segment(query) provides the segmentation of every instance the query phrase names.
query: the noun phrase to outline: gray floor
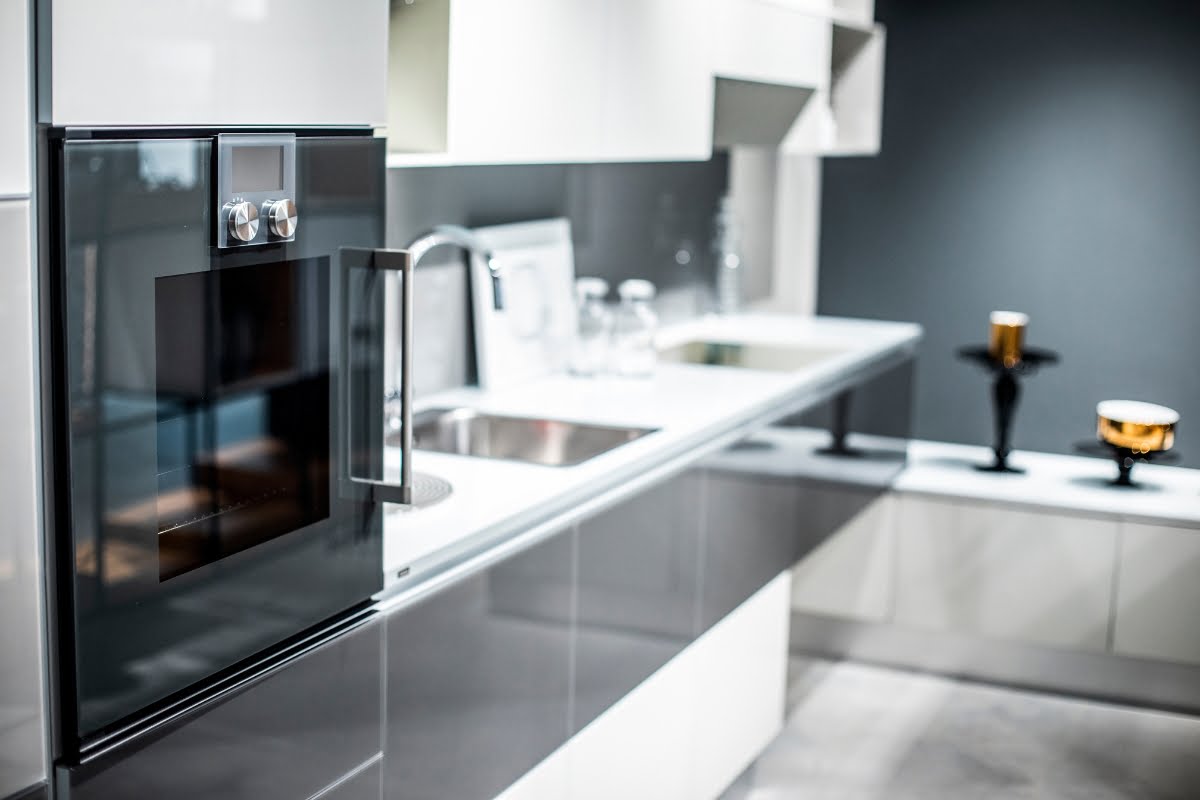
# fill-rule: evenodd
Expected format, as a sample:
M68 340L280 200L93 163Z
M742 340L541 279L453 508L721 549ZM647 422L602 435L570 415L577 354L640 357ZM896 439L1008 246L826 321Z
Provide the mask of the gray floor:
M1139 798L1194 800L1200 797L1200 718L1123 707L956 681L951 679L857 664L793 659L789 701L791 709L784 731L752 767L723 795L722 800L835 800L909 800L997 798L1086 798L1092 800Z

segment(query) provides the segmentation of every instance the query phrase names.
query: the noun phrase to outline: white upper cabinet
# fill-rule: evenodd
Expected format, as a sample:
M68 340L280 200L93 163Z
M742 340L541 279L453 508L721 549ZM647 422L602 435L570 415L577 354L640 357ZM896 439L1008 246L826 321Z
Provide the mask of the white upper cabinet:
M605 61L605 94L602 157L618 160L648 160L709 159L712 149L713 82L709 51L713 31L712 0L608 0L609 41Z
M712 86L708 60L709 0L611 0L607 2L564 2L560 0L417 0L413 3L393 2L390 31L389 142L393 164L433 162L535 162L707 158L711 151Z
M29 49L28 0L0 0L0 197L23 196L30 193L30 148Z
M719 77L816 89L828 86L831 39L831 24L828 19L806 13L801 8L768 0L716 0L713 71Z
M314 0L55 0L51 9L50 123L63 126L261 125L382 126L386 118L388 1L384 0L350 0L338 3Z

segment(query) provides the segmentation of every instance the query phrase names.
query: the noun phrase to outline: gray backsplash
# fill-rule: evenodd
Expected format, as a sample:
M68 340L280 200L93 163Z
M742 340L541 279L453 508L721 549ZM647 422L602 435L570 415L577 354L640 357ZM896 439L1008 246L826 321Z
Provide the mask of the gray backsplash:
M1093 437L1095 402L1109 398L1139 399L1171 405L1183 414L1177 441L1182 464L1200 468L1200 312L1200 90L1200 4L1160 0L1139 3L1105 0L1081 4L1075 0L937 0L921 3L879 0L876 14L889 27L883 148L879 158L825 160L819 313L918 321L927 329L917 383L916 434L924 438L984 444L991 440L988 376L955 358L955 347L985 341L989 310L1012 309L1030 313L1029 343L1061 351L1062 363L1025 380L1014 433L1017 448L1070 453L1075 442Z
M604 277L613 285L626 278L643 277L652 280L662 290L712 287L713 269L709 247L713 214L728 183L727 157L721 154L706 162L569 165L477 166L391 169L388 174L387 246L402 247L415 235L435 224L454 223L472 227L562 216L571 220L577 274ZM418 265L414 287L414 391L418 397L474 381L466 279L462 254L446 247ZM680 266L675 254L682 249L690 253L690 263Z

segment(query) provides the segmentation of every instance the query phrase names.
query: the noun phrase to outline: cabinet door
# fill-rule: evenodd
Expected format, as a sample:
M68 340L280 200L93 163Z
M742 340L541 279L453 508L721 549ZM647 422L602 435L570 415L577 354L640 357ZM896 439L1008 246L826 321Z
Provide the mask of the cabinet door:
M803 612L879 622L887 620L891 614L894 537L893 525L894 497L890 495L865 494L848 489L823 488L807 490L805 508L835 506L840 511L849 508L858 509L858 513L845 521L797 564L793 572L792 608Z
M917 627L1018 640L1038 644L1096 650L1106 649L1118 523L1114 521L1055 515L1047 512L1018 510L965 502L934 501L910 495L899 497L895 622Z
M39 554L35 416L33 295L29 240L29 201L0 201L0 343L0 373L5 377L0 386L0 502L5 517L0 526L0 678L0 798L46 779L42 748L43 726L40 589L43 575ZM1 9L8 0L0 0Z
M708 160L712 150L713 81L710 55L713 0L609 0L608 5L608 46L605 53L604 102L602 157L617 160L663 160L686 159Z
M0 0L0 197L28 195L30 191L30 94L28 1L24 0Z
M156 0L54 0L51 23L51 117L55 125L383 125L386 121L388 0L360 0L332 5L325 0L240 2L225 0L165 4Z
M450 35L447 93L447 136L449 153L466 160L543 161L591 160L599 152L604 98L604 67L608 6L605 2L563 2L559 0L451 0L448 30Z
M701 586L701 630L706 630L781 573L793 566L797 559L801 515L800 492L795 481L759 475L708 470L704 498L705 518Z
M1196 633L1196 621L1200 616L1200 530L1130 523L1122 525L1114 642L1114 650L1123 654L1195 664L1200 662L1200 637Z
M828 19L812 16L772 0L716 0L716 20L713 38L714 44L715 73L721 77L752 81L823 89L829 85L832 26Z
M144 746L131 745L129 754L118 752L100 768L89 765L61 775L70 787L59 786L58 795L80 800L134 797L209 800L289 800L312 797L380 752L382 723L382 624L377 619L348 632L276 671L237 695L201 712L178 728Z
M491 800L567 740L571 641L569 597L562 592L572 581L574 539L570 530L410 606L395 610L387 619L388 666L385 795L393 800Z
M575 664L576 670L573 731L578 731L670 660L695 638L699 569L700 518L703 474L696 472L679 475L579 525L578 609Z
M695 671L692 758L689 798L716 798L751 764L779 731L784 721L788 655L790 574L781 574L753 594L750 598L708 631L684 657L692 661Z

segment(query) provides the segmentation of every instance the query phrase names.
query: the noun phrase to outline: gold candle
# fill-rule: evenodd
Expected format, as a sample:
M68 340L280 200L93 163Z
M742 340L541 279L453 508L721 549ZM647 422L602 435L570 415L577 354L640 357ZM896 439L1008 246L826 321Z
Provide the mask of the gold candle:
M1137 453L1143 453L1169 450L1174 444L1174 429L1180 415L1172 409L1155 404L1133 401L1109 400L1097 404L1097 436L1101 440L1117 447L1127 448Z
M993 311L990 315L990 325L988 349L991 356L1008 368L1020 363L1025 332L1029 319L1028 315L1019 312L1003 311Z

